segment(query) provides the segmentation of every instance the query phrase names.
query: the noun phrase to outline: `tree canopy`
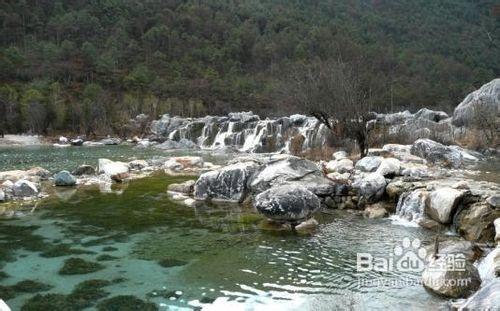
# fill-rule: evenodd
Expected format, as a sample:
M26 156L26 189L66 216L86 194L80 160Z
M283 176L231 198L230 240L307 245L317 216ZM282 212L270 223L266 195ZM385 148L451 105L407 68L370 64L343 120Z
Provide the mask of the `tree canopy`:
M9 132L25 131L44 132L56 131L93 132L114 132L123 122L142 112L154 117L161 113L192 115L225 113L231 110L251 110L264 115L288 114L295 109L277 90L285 81L284 74L297 65L330 59L348 62L361 57L368 61L361 80L376 81L373 106L382 111L406 108L415 110L423 106L451 110L466 94L500 74L500 16L495 15L495 0L472 1L468 0L231 0L64 0L0 0L1 41L0 52L0 102L8 113L4 122Z

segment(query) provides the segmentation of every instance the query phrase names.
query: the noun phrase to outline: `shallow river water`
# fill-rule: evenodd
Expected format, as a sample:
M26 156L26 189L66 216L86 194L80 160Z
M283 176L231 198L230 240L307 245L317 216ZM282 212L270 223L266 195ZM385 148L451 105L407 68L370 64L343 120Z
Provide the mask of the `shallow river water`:
M250 209L235 205L200 205L192 208L171 201L165 190L169 183L182 181L187 177L173 177L159 174L149 178L132 181L119 187L112 193L101 193L97 188L65 189L33 208L26 208L0 220L0 298L4 299L13 310L38 310L31 298L36 295L57 294L44 297L52 301L53 310L78 309L119 310L120 303L131 305L126 300L105 304L106 299L121 295L131 295L155 304L160 310L193 309L222 310L396 310L406 309L417 310L446 308L446 301L429 294L418 282L419 273L397 271L360 273L356 271L357 253L369 253L373 256L387 258L405 238L420 239L424 245L430 245L433 237L429 231L419 228L394 225L389 219L370 220L346 211L332 211L316 215L320 225L315 233L306 235L272 230L263 225L263 218ZM105 286L86 295L75 295L76 287L86 280L106 280ZM13 286L23 280L31 280L48 285L40 291ZM74 258L84 259L89 273L79 274L82 267L75 264ZM71 166L81 159L81 153L77 159L66 159ZM54 161L51 170L63 168ZM383 285L377 284L377 279L392 283ZM107 149L122 154L123 149Z

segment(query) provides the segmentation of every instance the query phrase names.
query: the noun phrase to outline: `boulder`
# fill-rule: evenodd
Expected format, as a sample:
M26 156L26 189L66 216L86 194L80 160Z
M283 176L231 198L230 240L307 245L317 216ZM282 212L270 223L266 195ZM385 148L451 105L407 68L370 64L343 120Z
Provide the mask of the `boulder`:
M86 141L84 142L83 142L82 146L91 147L105 146L104 145L104 143L100 142Z
M376 171L378 173L384 176L392 176L399 175L400 171L401 164L399 160L394 158L384 158L381 162Z
M330 173L332 172L345 173L351 172L354 170L354 166L353 161L347 158L341 158L343 159L329 161L325 166L326 170Z
M436 122L440 122L442 120L449 118L448 114L446 112L442 111L434 111L426 108L422 108L417 112L414 115L415 118L422 119L426 119L430 121Z
M340 150L342 151L338 151L334 153L333 154L333 158L334 160L338 160L347 158L348 155L346 151Z
M492 208L489 204L478 202L471 205L459 211L454 221L458 233L468 240L482 242L493 241L495 236L494 221L500 217L500 211Z
M60 136L58 140L59 144L64 144L68 143L68 139L66 137L62 136Z
M318 221L316 219L312 218L309 219L298 224L295 228L296 231L298 232L305 233L309 233L314 231L319 225Z
M47 180L50 178L51 174L49 171L43 168L39 167L34 167L25 172L30 176L35 176L40 177L41 180Z
M54 184L57 186L72 186L76 185L76 178L69 172L65 170L61 171L54 176Z
M364 175L360 176L356 179L352 185L353 188L358 190L358 194L364 198L367 202L372 203L380 200L384 192L386 185L386 181L384 177L378 173L371 173Z
M298 185L282 185L280 186L273 187L257 195L254 201L254 205L259 212L268 218L277 221L297 223L302 220L309 218L312 214L320 208L320 200L315 194L303 187Z
M382 149L392 153L395 154L401 153L402 154L410 154L411 146L412 145L393 144L385 144L382 148Z
M200 157L194 156L185 156L183 157L173 157L169 159L163 164L163 168L168 170L175 171L175 172L188 169L203 168L204 164L204 160Z
M479 153L467 150L457 146L446 146L444 145L429 139L419 139L413 143L411 150L411 154L425 159L432 163L444 165L444 166L454 168L459 168L465 164L477 161L483 157Z
M129 168L127 164L122 162L115 162L108 159L99 159L98 162L98 172L100 173L104 173L105 175L112 176L119 174L127 173L129 172Z
M455 189L446 187L435 190L430 193L429 199L429 203L427 206L426 213L430 218L443 224L447 224L451 222L453 214L456 208L459 201L463 197L463 192L459 191Z
M147 167L148 167L148 165L147 161L143 160L134 160L130 162L129 161L128 165L131 170L142 170Z
M458 240L454 239L452 240L439 241L438 248L438 252L437 257L441 257L459 255L464 255L465 259L472 263L473 263L481 257L483 253L482 249L474 243L470 241ZM427 248L428 260L435 257L434 244L432 244Z
M77 139L73 139L70 141L71 145L76 146L82 146L84 142L84 140L80 138L75 138Z
M72 174L76 176L87 175L93 175L96 173L95 168L89 165L80 165L79 167L72 172Z
M499 117L500 111L500 79L497 78L484 85L479 89L469 94L454 110L452 122L455 126L471 126L478 122L478 119L482 120L490 116L494 118Z
M251 192L256 194L264 191L274 186L289 182L295 182L302 181L306 183L313 180L318 180L317 186L321 185L324 180L326 185L328 185L328 181L324 178L323 174L315 163L298 157L290 156L271 161L259 167L255 173L248 179L248 186Z
M6 171L0 172L0 181L5 181L7 180L14 181L20 180L25 178L27 174L26 171L20 170L9 170L11 171Z
M168 185L167 190L168 188L168 191L176 192L191 195L194 191L195 180L189 180L182 183L175 183Z
M492 207L496 209L500 208L500 195L491 195L493 196L489 196L486 200L486 202L492 206Z
M102 139L100 142L105 145L117 145L121 143L121 139L117 138L104 138L106 139Z
M3 190L1 188L0 190L0 202L6 201L6 196Z
M222 201L238 202L242 202L248 193L247 184L249 177L254 173L258 166L254 161L237 163L212 171L202 174L196 182L194 186L194 198L198 200L203 200L210 199Z
M118 173L110 176L113 181L120 183L124 181L126 179L130 177L130 173L128 172L124 172L122 173Z
M357 162L356 163L355 168L364 172L375 172L381 163L383 158L379 156L368 156L361 159Z
M13 192L15 196L22 197L27 197L37 195L39 191L37 187L34 183L27 180L20 180L14 183Z
M425 288L438 295L449 298L462 298L470 296L473 293L480 287L481 281L479 273L476 267L468 261L464 260L464 265L463 269L459 269L453 266L447 264L447 257L442 257L431 261L424 270L422 276L422 282Z
M12 181L8 180L7 180L3 182L0 187L1 189L11 191L13 190L14 184Z
M459 310L500 310L500 279L496 278L484 286L479 289L476 293L469 298L460 306Z

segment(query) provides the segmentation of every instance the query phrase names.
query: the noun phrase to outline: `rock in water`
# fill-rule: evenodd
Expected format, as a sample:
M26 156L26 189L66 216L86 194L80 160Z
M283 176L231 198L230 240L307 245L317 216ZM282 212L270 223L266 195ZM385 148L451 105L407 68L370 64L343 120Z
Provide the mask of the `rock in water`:
M84 142L84 140L80 138L75 138L77 139L73 139L70 141L71 145L76 146L82 146Z
M95 168L89 165L82 165L80 166L72 172L72 174L77 176L86 175L93 175L96 173Z
M105 145L117 145L121 143L121 139L117 138L105 138L107 139L102 139L100 142Z
M302 181L300 180L310 179L323 178L323 174L315 163L298 157L291 156L284 158L271 161L268 163L261 166L251 177L248 182L248 186L252 193L259 193L268 189L274 186L289 182Z
M250 176L254 173L257 168L257 164L254 162L243 162L230 165L217 170L212 171L202 174L196 182L194 186L194 195L195 199L200 200L210 199L223 201L236 202L242 202L247 194L247 182Z
M497 278L490 282L485 286L484 286L472 296L461 306L460 305L460 310L500 310L500 279Z
M98 162L98 169L99 173L104 173L105 175L112 176L119 174L127 173L129 172L129 168L127 164L122 162L114 162L108 159L99 159Z
M15 196L21 197L25 197L32 196L38 194L38 190L36 185L33 183L27 180L19 180L14 184L13 191Z
M54 176L54 182L56 186L72 186L76 185L76 178L69 172L65 170L61 171Z
M271 188L259 194L255 198L254 205L258 211L268 218L276 221L291 222L298 222L309 217L320 208L320 200L315 194L303 187L298 185L283 185Z
M500 79L495 79L484 85L481 88L469 94L455 109L453 116L453 124L456 126L470 126L477 122L478 118L478 114L484 114L483 118L479 115L480 119L486 119L488 115L493 117L498 117L500 112Z
M181 193L190 195L193 193L194 189L195 181L193 180L188 180L188 181L181 183L175 183L168 185L168 189L169 191Z
M470 296L473 293L480 287L481 281L479 273L476 267L468 261L464 260L464 268L460 269L452 265L447 265L447 257L441 257L429 263L422 275L422 280L424 287L441 296L452 298L462 298Z
M489 204L493 207L496 208L500 208L500 195L493 195L489 197L488 197L486 201Z
M129 161L128 165L131 170L141 170L149 166L147 162L148 161L142 160L134 160L130 162Z
M370 173L366 175L361 176L356 179L352 185L354 189L358 189L358 193L365 199L370 203L378 201L382 196L384 192L386 184L386 181L384 177L378 173Z
M462 192L452 188L441 188L431 192L429 199L429 203L426 210L427 214L430 218L443 224L447 224L451 222L452 215L460 199L462 198L463 194Z
M459 168L467 162L474 162L480 159L482 156L476 152L470 151L457 146L446 146L444 145L429 139L419 139L413 143L411 150L411 154L425 159L432 163L454 168Z
M379 156L368 156L361 159L356 163L355 168L364 172L374 172L378 168L381 163L383 158Z

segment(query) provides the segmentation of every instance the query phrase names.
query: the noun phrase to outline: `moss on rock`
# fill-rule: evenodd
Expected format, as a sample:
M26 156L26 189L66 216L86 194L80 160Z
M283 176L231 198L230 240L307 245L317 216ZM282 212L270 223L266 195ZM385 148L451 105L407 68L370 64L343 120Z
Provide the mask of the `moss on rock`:
M38 294L31 298L22 306L21 311L38 311L42 310L61 311L65 311L73 309L71 305L67 300L65 295L57 294L50 294L42 295Z
M159 260L158 263L161 266L167 268L177 266L183 266L187 264L187 262L173 258L166 258Z

